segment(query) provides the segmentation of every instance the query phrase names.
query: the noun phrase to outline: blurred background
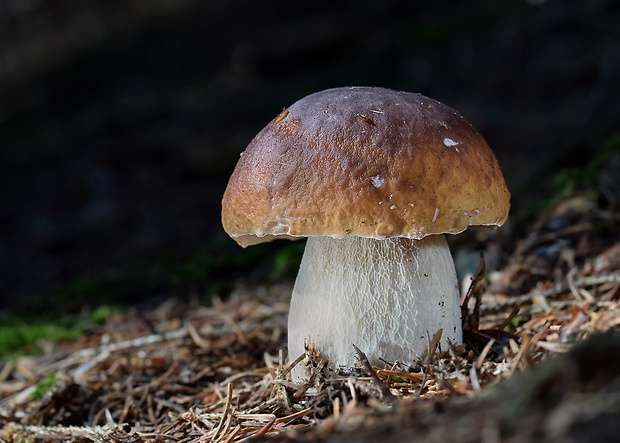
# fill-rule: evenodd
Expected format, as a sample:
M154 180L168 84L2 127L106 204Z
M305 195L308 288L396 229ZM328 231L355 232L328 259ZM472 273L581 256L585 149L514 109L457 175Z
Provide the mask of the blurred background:
M620 144L620 3L612 0L486 0L421 2L391 0L296 3L268 0L2 0L0 8L0 307L5 316L24 309L46 313L62 304L64 310L79 309L87 302L155 303L169 296L202 298L214 293L225 295L235 283L282 279L293 274L303 245L285 242L240 249L220 228L220 198L238 157L254 135L286 106L309 93L336 86L371 85L424 93L457 109L480 130L495 151L513 195L513 221L529 217L562 186L570 188L576 180L588 180L583 167L607 168Z

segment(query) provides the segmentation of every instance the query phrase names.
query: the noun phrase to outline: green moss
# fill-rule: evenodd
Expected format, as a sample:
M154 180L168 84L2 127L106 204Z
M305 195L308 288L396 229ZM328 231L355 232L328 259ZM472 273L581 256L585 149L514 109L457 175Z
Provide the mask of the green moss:
M82 330L78 327L65 327L43 322L35 322L18 319L11 319L0 323L0 357L8 356L17 352L26 353L36 353L39 349L39 343L43 340L57 342L67 340L75 340L82 334Z
M145 261L122 268L109 269L105 272L84 274L68 285L43 292L32 297L15 312L13 317L0 322L0 357L6 357L16 353L35 353L40 351L38 344L41 340L58 341L75 339L89 329L106 323L110 317L121 312L127 307L144 305L155 306L169 296L182 298L197 295L207 304L214 295L226 296L238 281L247 281L254 284L261 281L278 281L295 276L305 247L303 242L276 242L258 245L246 249L240 248L226 237L224 242L185 256L173 255L160 255Z
M93 323L97 325L103 325L107 322L109 318L120 313L122 311L118 308L113 306L107 305L103 305L94 309L91 313L90 318Z
M601 172L610 162L613 157L620 154L620 133L615 133L606 140L604 148L597 155L584 165L564 169L555 176L554 181L556 192L559 196L565 196L570 195L576 192L587 192L592 193L594 197L599 193L601 182Z
M102 272L85 274L77 278L70 284L36 294L21 306L16 315L21 318L64 325L74 324L78 321L89 322L89 318L82 318L85 313L93 313L89 323L102 324L108 316L124 306L151 305L170 296L182 298L197 294L206 304L214 294L225 296L238 281L276 281L294 275L299 265L303 248L303 242L276 242L258 245L243 250L227 238L226 242L185 255L162 254L122 268L112 268Z
M288 275L296 275L299 268L305 247L305 242L292 242L285 246L275 255L273 269L270 276L274 280L278 280Z
M36 384L35 390L29 395L33 400L37 400L42 398L45 394L47 392L57 383L57 379L56 374L51 374L46 377L38 382Z
M590 160L578 166L567 167L554 174L552 178L552 184L548 192L537 193L530 189L519 192L524 200L524 206L530 209L523 214L524 220L534 219L558 200L577 193L588 194L594 201L600 197L603 186L603 182L609 174L615 174L614 170L606 173L613 159L620 156L620 133L615 133L608 137L597 155Z
M522 316L520 315L515 315L510 321L504 328L503 331L506 332L515 332L518 328L522 321Z

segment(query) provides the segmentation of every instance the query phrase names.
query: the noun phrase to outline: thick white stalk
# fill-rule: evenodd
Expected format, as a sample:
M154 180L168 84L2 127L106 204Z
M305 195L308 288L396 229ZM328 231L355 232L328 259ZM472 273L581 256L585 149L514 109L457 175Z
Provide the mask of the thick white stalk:
M372 364L380 364L379 358L410 364L426 353L429 340L439 329L443 329L442 348L447 349L448 343L460 344L462 340L461 315L459 305L458 283L452 258L443 235L433 235L420 240L393 238L383 240L355 237L336 239L329 237L309 237L292 295L288 327L290 360L295 359L304 352L304 343L312 343L336 366L352 367L355 363L354 344L365 352ZM299 381L305 374L304 368L299 364L293 373L293 379Z

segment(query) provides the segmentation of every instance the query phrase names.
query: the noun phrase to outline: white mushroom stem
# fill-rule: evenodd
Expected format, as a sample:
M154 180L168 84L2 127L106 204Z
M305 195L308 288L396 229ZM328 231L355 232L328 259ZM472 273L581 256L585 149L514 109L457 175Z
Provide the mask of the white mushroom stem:
M391 362L410 364L426 353L429 340L439 329L443 330L441 343L442 349L447 349L449 343L459 344L463 341L457 277L452 258L443 235L432 235L420 240L401 238L391 238L383 240L355 237L336 239L329 237L309 237L292 295L289 319L289 356L292 361L305 351L305 343L312 344L324 355L329 358L333 366L353 367L355 363L354 344L365 353L372 364L380 364L379 357ZM305 377L304 365L298 365L293 372L293 379L299 381Z

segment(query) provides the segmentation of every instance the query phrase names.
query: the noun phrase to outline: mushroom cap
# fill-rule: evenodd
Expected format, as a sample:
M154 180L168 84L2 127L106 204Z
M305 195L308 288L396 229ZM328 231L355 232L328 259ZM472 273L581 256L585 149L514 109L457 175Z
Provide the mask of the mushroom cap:
M458 112L439 102L423 95L375 87L344 87L321 91L303 98L284 110L257 135L242 154L230 179L222 201L222 221L225 231L243 246L284 238L315 236L384 238L398 236L420 239L428 235L461 232L471 225L502 225L508 216L510 195L497 161L484 139Z

